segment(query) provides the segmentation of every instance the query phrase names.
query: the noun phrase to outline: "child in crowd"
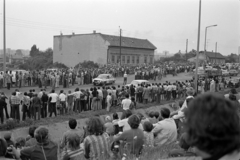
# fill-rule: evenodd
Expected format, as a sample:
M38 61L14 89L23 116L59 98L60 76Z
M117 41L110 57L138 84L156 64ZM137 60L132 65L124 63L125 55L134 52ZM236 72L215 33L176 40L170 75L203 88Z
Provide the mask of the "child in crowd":
M154 136L152 132L151 132L153 128L153 124L151 122L147 121L145 121L143 125L144 131L145 145L149 147L153 147L154 145Z
M23 149L21 148L25 147L26 141L26 139L22 137L20 137L16 139L15 148L18 149Z

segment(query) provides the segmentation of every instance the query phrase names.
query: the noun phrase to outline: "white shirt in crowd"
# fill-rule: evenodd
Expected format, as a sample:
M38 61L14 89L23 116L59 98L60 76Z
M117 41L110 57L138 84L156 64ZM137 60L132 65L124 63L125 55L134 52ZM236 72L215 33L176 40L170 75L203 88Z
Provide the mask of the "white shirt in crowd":
M51 103L56 103L57 102L58 94L56 93L51 93L50 92L49 97L51 97Z
M127 74L125 72L124 77L127 78Z
M129 109L131 104L131 100L127 98L126 98L122 100L122 104L123 110L128 110Z
M66 101L66 95L63 93L62 92L59 96L59 98L61 102Z
M98 91L98 95L99 97L103 97L103 93L101 89L96 90Z

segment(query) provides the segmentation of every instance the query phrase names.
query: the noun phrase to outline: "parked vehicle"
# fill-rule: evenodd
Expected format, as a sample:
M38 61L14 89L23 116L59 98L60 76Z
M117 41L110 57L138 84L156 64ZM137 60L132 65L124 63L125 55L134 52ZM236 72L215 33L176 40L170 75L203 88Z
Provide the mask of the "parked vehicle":
M230 70L229 71L229 75L232 76L237 76L238 75L238 71L236 70L232 70L234 69Z
M229 71L225 70L222 69L222 75L225 76L229 76Z
M113 74L100 74L98 77L93 79L93 85L101 85L114 84L116 80L112 75Z

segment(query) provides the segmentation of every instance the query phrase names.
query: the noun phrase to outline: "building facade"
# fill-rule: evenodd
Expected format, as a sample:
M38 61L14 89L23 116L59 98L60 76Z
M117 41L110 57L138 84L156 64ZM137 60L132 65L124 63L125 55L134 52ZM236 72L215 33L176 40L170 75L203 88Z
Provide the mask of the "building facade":
M68 66L73 67L79 63L85 61L93 61L96 63L105 65L106 64L120 64L120 59L122 65L137 65L145 63L149 64L154 62L154 52L156 48L152 43L145 39L141 39L126 37L121 37L121 48L120 45L120 37L118 36L107 35L99 33L92 33L92 34L64 35L54 36L53 57L53 62L57 62L62 63ZM120 52L120 47L121 49L121 55Z
M225 57L221 54L217 52L210 52L206 51L206 58L207 62L214 64L225 64ZM204 54L204 52L199 52L202 54Z

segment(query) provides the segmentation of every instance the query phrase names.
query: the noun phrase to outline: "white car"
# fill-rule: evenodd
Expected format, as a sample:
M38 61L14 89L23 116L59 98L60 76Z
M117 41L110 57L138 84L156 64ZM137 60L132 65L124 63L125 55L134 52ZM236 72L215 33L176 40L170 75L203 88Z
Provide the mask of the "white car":
M103 85L110 84L114 84L116 80L111 74L100 74L98 77L93 79L93 85Z
M225 70L222 69L222 75L225 76L229 76L229 71Z
M126 85L127 86L131 87L130 86L132 85L136 87L137 87L139 83L141 85L144 84L142 85L149 84L150 84L150 82L146 80L133 80L131 83Z

